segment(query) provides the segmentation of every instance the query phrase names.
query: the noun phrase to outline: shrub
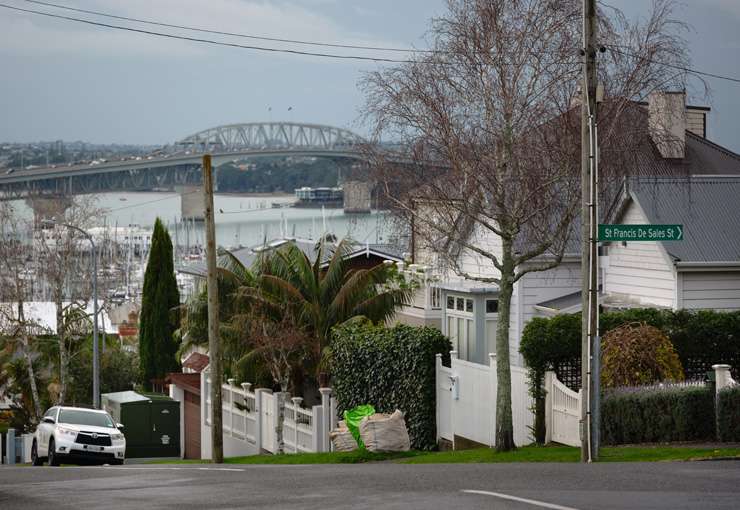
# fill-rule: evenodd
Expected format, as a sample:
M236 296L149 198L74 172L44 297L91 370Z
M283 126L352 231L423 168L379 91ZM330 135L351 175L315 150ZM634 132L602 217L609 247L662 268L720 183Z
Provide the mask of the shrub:
M718 426L719 440L726 442L740 442L740 386L722 389L719 393L718 402Z
M709 387L674 387L625 390L618 390L607 393L602 400L601 411L601 439L603 444L627 444L634 443L713 440L715 435L714 416L714 395Z
M657 328L643 323L629 323L608 332L602 339L602 353L601 381L604 388L624 386L633 386L662 381L678 381L683 380L683 369L679 359L668 337Z
M336 395L339 413L362 404L372 404L378 412L391 413L397 408L404 412L412 448L427 450L436 447L436 389L435 372L436 354L441 353L449 366L450 341L438 330L431 328L418 328L400 324L390 328L364 323L350 323L335 329L331 345L333 387Z

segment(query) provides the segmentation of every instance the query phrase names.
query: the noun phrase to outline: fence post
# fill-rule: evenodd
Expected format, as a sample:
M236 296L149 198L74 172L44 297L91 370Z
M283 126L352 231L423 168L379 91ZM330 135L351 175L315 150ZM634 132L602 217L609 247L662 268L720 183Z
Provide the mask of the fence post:
M312 451L317 452L322 451L321 434L320 430L323 430L322 419L322 408L319 404L312 407Z
M299 446L298 437L299 437L298 430L298 417L299 415L298 408L299 410L303 399L302 397L294 397L291 399L294 407L294 431L295 433L294 437L294 441L295 453L299 453L298 444Z
M491 447L495 447L495 440L496 436L495 432L496 428L497 396L498 376L497 369L497 353L489 353L489 374L490 394L494 403L492 407L491 417L491 423L489 424L490 436L489 442ZM513 406L512 404L512 421L513 419Z
M255 407L254 411L256 416L255 423L255 442L259 453L262 449L262 424L263 402L263 395L267 389L263 388L256 388L255 391Z
M320 388L322 407L322 427L320 431L322 438L322 451L328 452L330 450L329 443L330 445L329 435L331 424L331 405L330 400L332 389L330 388Z
M255 412L249 409L247 403L247 395L249 392L252 384L247 382L240 383L240 385L244 392L243 398L244 402L243 403L245 407L244 420L244 438L248 443L248 421L250 412Z
M229 400L230 428L229 432L231 437L235 436L234 435L234 412L235 408L234 401L234 396L235 378L228 378L227 381L229 388Z
M552 371L545 371L544 381L545 401L545 425L546 429L545 440L545 444L550 444L552 440L553 418L553 414L552 410L553 404L553 381L555 377L555 373Z
M8 429L6 435L6 460L8 465L14 465L16 462L15 433L15 429Z
M440 432L441 414L439 402L439 396L441 385L441 377L440 377L442 362L442 354L438 352L435 356L435 393L436 435L436 441L438 445L441 438Z
M715 406L715 431L717 440L720 440L720 415L719 398L721 390L727 387L733 386L736 382L732 379L730 371L731 367L727 364L716 364L711 366L715 373L715 400L714 398Z

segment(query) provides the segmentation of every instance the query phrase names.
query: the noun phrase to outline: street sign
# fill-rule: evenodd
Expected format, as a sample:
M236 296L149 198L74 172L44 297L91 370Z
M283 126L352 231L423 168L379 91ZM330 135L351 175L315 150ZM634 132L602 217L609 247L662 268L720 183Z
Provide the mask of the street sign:
M626 241L679 241L683 240L683 225L678 224L666 225L654 225L646 224L642 225L612 224L599 224L598 229L598 240L607 242Z

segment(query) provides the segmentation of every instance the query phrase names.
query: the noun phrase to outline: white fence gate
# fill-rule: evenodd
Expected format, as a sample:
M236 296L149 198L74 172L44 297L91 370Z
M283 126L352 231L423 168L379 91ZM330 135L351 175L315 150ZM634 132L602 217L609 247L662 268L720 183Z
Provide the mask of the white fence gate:
M252 391L250 382L236 386L231 378L227 383L222 385L222 419L224 439L224 456L252 455L265 451L272 453L277 452L276 421L278 413L278 397L271 390L262 388ZM308 408L301 407L302 398L291 398L287 394L284 406L283 437L284 449L286 453L330 451L330 443L328 435L331 427L336 427L336 400L331 397L331 389L321 388L322 404ZM208 369L201 374L201 392L203 405L201 411L201 458L210 458L211 454L210 420L211 412L210 389L211 385L210 374Z
M581 446L580 431L581 409L581 391L577 392L570 389L558 380L554 372L548 370L545 374L545 381L546 401L545 405L546 433L546 443L555 442L572 446Z
M437 355L436 385L437 401L437 428L438 438L447 439L454 444L456 438L463 438L491 446L495 446L495 435L497 380L495 355L490 355L490 366L457 359L457 354L454 350L451 354L451 364L449 368L442 365L441 355ZM512 400L512 414L515 444L522 445L532 442L532 427L534 422L533 401L528 392L526 368L511 366Z

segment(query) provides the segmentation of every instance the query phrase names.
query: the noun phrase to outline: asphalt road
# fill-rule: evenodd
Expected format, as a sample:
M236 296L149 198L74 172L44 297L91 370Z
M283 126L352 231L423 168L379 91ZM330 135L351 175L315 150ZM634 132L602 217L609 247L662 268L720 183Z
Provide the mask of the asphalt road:
M141 510L159 508L293 508L301 510L339 508L368 509L535 509L546 508L558 510L617 509L740 509L740 461L717 461L713 462L596 464L505 464L407 465L385 463L362 465L306 465L288 466L134 465L118 467L0 467L0 509L83 509L108 508Z

